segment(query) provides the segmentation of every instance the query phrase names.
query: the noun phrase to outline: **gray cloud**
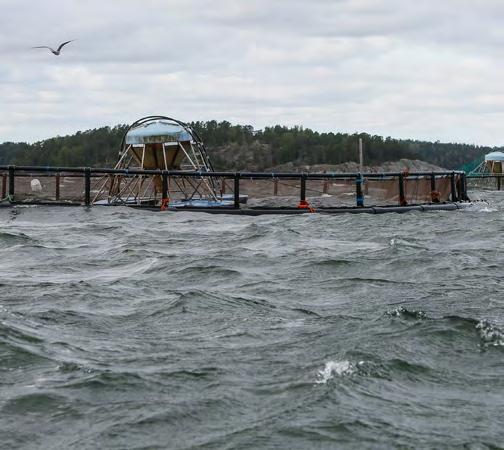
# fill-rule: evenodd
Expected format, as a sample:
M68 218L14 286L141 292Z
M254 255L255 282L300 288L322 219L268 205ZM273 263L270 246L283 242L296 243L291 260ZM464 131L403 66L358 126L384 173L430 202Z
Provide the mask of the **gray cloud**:
M502 145L501 124L504 118L504 88L500 79L503 63L500 57L504 5L497 1L435 0L313 0L309 2L290 0L255 0L119 1L2 0L3 17L0 24L0 140L34 140L107 124L127 123L147 114L166 114L185 120L225 119L261 127L270 124L302 125L323 131L364 131L384 135ZM54 45L75 38L58 58L43 50L30 50L32 45Z

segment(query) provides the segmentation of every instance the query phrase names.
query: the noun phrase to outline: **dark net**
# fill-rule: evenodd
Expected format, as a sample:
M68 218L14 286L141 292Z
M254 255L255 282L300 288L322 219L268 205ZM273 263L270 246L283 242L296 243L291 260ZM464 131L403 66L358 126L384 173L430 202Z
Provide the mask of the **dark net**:
M435 202L451 201L452 189L451 175L437 175L433 183L431 176L381 176L377 175L363 180L361 187L365 206L409 205ZM8 198L17 202L36 203L49 203L54 202L74 204L83 204L86 200L86 186L84 173L34 173L16 172L14 179L14 199L10 194L10 181L8 172L3 170L0 174L2 200ZM161 175L129 175L106 174L102 176L91 175L88 195L91 203L105 204L140 203L155 205L161 202L163 197L163 184ZM248 206L289 207L297 207L302 199L302 191L303 181L299 178L285 178L273 177L259 179L239 178L239 191L242 202L246 198ZM304 180L304 198L308 204L314 207L343 207L357 205L358 181L355 177L345 177L331 178L322 176L316 179L312 178ZM167 196L170 200L208 198L214 198L232 201L234 193L235 180L231 178L168 176ZM457 197L460 197L461 184L461 176L457 174L454 181ZM496 183L493 179L485 183ZM403 179L401 196L401 178Z

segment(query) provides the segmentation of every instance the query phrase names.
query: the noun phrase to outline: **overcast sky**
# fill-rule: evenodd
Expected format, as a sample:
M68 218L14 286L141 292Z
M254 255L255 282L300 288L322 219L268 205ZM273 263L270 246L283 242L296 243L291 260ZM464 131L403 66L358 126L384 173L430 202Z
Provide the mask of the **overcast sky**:
M300 125L321 131L366 132L387 136L496 145L504 145L504 0L201 0L0 0L0 141L32 141L96 127L131 122L145 115L162 114L186 121L215 119L253 125L257 129L273 124ZM31 50L32 45L54 45L73 38L58 57L43 49Z

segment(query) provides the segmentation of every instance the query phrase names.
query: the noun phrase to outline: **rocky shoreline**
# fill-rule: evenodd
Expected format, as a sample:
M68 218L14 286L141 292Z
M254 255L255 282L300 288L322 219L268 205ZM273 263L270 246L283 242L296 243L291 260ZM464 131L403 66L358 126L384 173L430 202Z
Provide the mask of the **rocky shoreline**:
M447 169L441 167L421 160L399 159L401 160L385 162L379 165L363 165L363 172L368 173L401 172L406 170L410 172L439 171L446 171ZM334 165L322 164L310 165L296 164L292 162L272 167L265 170L267 172L302 172L321 173L325 172L348 173L354 173L359 172L359 163L352 161Z

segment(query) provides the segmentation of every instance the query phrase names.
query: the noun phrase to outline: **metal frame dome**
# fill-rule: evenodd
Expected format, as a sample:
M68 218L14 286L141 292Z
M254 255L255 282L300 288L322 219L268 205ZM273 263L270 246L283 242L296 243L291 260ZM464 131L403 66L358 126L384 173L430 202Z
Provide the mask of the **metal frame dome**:
M196 131L188 124L173 118L161 115L153 115L141 118L130 125L123 136L118 161L114 169L131 169L169 171L198 172L213 172L214 169L203 141ZM162 191L162 181L160 175L140 175L130 176L122 174L104 177L100 181L94 201L107 204L159 203L159 195ZM185 178L170 175L168 196L183 201L190 201L196 199L216 201L218 197L218 187L216 182L213 178L203 177ZM102 199L106 193L106 200ZM161 199L164 203L167 199Z

